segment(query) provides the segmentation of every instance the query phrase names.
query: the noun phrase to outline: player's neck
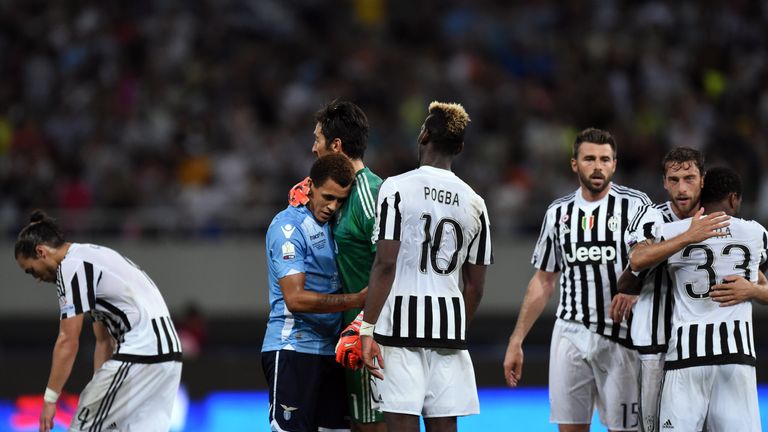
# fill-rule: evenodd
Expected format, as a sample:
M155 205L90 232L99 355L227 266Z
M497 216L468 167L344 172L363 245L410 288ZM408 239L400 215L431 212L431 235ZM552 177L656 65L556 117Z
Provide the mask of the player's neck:
M54 254L54 258L57 263L60 264L66 256L72 244L71 242L66 242L60 247L55 250Z
M700 204L698 204L691 209L688 213L685 213L680 210L673 204L672 209L675 214L680 220L692 217L697 213L700 208ZM709 211L709 209L706 210Z
M365 165L362 159L350 159L351 162L355 173L359 172L360 171L365 168Z
M450 171L451 171L452 157L450 156L446 156L435 153L424 153L419 162L419 166L429 166Z
M599 201L606 197L610 191L611 185L610 182L606 188L599 192L595 192L591 191L587 188L582 185L580 186L582 198L586 201L591 202Z

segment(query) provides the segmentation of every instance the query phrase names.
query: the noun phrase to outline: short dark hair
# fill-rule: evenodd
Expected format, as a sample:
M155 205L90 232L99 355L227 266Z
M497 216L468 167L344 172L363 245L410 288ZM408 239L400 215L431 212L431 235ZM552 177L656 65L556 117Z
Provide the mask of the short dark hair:
M595 128L587 128L578 133L575 139L573 147L573 158L577 160L579 149L582 143L607 144L611 147L615 160L616 156L616 145L614 137L607 131Z
M710 169L706 174L700 200L702 205L716 203L721 201L727 197L730 193L735 193L739 198L742 194L742 183L739 175L732 169L724 167L716 167Z
M315 117L316 123L319 123L327 144L337 138L341 140L343 152L351 159L362 159L364 155L367 145L369 126L368 120L364 112L354 103L337 99L331 102L316 112Z
M37 245L41 244L57 248L61 246L65 243L65 239L55 220L49 217L41 210L34 210L30 215L28 224L20 231L15 244L15 257L36 258L37 256L35 249Z
M667 164L682 164L688 162L693 162L699 170L701 175L705 176L705 159L703 153L695 149L687 147L676 147L668 152L662 159L661 167L663 175L666 175Z
M310 177L313 183L316 187L320 187L330 178L342 187L347 187L352 183L355 177L354 169L349 158L342 154L332 153L317 159L313 164L310 171Z

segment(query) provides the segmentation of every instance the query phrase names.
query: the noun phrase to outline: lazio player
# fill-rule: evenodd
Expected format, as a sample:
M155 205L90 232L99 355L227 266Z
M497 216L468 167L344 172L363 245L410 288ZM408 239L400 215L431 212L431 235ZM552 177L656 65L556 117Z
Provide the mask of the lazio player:
M358 293L366 287L376 250L372 238L376 214L376 199L382 179L364 165L363 158L367 143L368 121L363 111L351 102L337 100L332 102L317 112L315 116L316 123L312 151L318 158L331 153L341 153L349 157L356 174L350 195L336 215L333 232L337 247L336 258L344 293ZM369 372L364 368L357 371L346 369L348 399L353 431L363 432L386 431L382 413L373 407L378 395ZM304 199L306 189L302 182L291 190L290 203L298 206ZM344 323L348 324L354 320L361 309L351 309L344 312Z

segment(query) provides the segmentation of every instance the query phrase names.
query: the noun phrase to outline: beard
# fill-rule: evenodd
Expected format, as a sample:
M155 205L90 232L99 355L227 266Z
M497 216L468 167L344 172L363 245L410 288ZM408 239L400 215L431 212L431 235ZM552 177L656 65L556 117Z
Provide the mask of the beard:
M598 194L602 192L607 188L610 183L612 176L610 175L606 176L605 174L593 172L592 174L588 175L579 171L578 174L582 187L583 186L593 194ZM600 181L596 184L593 182L598 180Z

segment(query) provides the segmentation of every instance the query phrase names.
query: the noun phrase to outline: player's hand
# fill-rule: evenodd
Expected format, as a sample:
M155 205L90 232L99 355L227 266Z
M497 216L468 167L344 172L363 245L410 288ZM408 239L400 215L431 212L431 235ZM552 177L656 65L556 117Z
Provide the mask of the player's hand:
M632 312L632 308L637 301L638 297L637 295L633 295L621 293L617 293L613 298L609 310L609 314L614 323L621 323L624 318L628 320Z
M373 376L383 380L384 378L382 371L385 367L383 357L381 353L380 348L373 338L372 336L362 336L361 338L363 361L366 367Z
M44 405L40 415L40 419L39 432L48 432L53 429L54 425L54 419L56 411L56 404L52 403L44 402Z
M697 243L713 237L720 237L727 234L718 230L730 226L730 216L721 211L702 216L705 210L702 206L693 217L690 226L685 234L690 244Z
M291 188L289 192L289 204L294 207L298 207L300 205L306 205L310 199L308 197L310 188L309 185L309 176Z
M516 387L521 379L522 375L522 370L524 355L521 345L510 340L506 352L504 362L503 361L504 376L507 383L510 387Z
M756 288L753 283L741 276L732 275L734 276L726 276L721 283L712 286L709 294L711 299L720 303L720 307L732 306L751 299L754 297Z
M346 368L354 370L360 369L363 365L362 356L362 348L359 331L363 318L362 310L357 316L342 332L335 348L336 356L336 361L341 364Z

